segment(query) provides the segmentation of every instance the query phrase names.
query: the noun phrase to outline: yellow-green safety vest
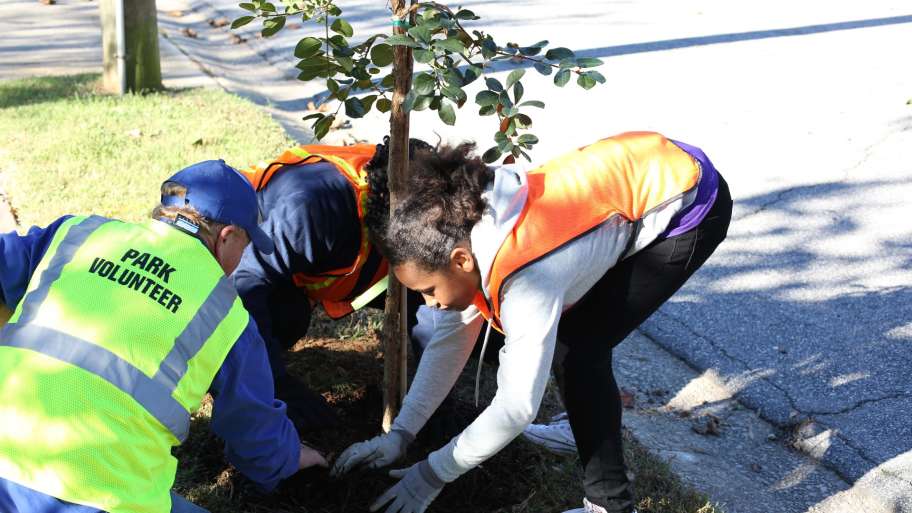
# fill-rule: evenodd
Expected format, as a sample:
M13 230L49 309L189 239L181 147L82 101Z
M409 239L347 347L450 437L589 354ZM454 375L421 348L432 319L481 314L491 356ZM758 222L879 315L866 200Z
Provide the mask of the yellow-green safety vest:
M200 241L160 221L132 224L95 216L71 218L61 224L7 325L0 334L0 477L57 498L114 513L168 513L171 509L171 490L177 463L170 450L188 435L191 412L196 410L230 349L249 323L249 316L220 266Z

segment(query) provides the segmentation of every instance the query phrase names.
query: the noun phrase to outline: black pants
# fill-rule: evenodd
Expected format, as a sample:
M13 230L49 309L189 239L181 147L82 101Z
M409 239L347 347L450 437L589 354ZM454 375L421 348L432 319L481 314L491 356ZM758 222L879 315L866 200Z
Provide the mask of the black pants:
M564 399L584 473L584 487L588 501L603 507L610 512L627 513L633 509L633 499L623 460L621 429L622 404L612 367L612 350L675 293L707 259L726 236L731 216L732 202L727 184L720 177L719 190L715 203L702 222L694 229L674 237L660 239L610 269L579 303L563 314L558 331L559 353L567 352L562 361L554 360L554 371Z

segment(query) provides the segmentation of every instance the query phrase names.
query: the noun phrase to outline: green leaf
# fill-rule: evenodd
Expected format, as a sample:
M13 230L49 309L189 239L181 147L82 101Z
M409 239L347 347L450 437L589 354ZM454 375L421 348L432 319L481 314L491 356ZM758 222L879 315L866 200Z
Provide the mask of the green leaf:
M467 85L473 82L483 74L483 69L479 66L473 66L468 67L465 72L463 78L463 85Z
M503 143L508 141L508 139L505 133L499 131L495 133L494 138L495 142L499 145Z
M559 47L548 50L545 55L546 59L553 60L559 60L574 57L574 53L567 48Z
M498 98L498 102L505 108L509 108L513 107L513 103L508 94L505 90L499 94Z
M555 75L554 80L554 84L559 87L566 85L570 78L570 73L571 73L569 69L562 69Z
M353 97L345 100L345 112L348 117L353 118L359 118L363 117L366 112L359 98Z
M255 16L243 16L236 19L232 22L231 29L236 29L244 26L248 24L255 19Z
M511 118L508 123L507 126L505 133L508 136L513 136L516 132L516 124L515 119Z
M380 85L385 88L388 89L394 87L395 83L395 79L393 75L389 74L387 75L381 79Z
M346 37L353 37L353 29L351 25L345 19L341 18L336 18L330 27L333 31Z
M492 91L486 90L478 92L475 98L475 103L481 106L495 106L498 102L499 95Z
M305 37L299 41L295 48L294 53L295 56L300 59L306 59L315 55L321 50L322 43L319 39L312 37Z
M322 119L325 115L321 113L315 113L303 117L301 121L307 121L307 120L316 118L317 119Z
M529 134L523 134L518 137L517 142L519 144L533 145L538 143L539 139L535 135Z
M389 112L391 108L391 100L385 98L381 98L376 101L376 106L377 110L383 113Z
M265 12L276 12L276 8L274 4L267 2L254 2L256 3L260 3L260 9Z
M331 93L336 94L339 90L339 83L332 79L328 79L326 83L327 87L327 88Z
M548 43L547 39L539 42L529 46L519 48L519 52L525 56L533 56L538 54Z
M528 115L520 113L516 115L517 127L522 128L526 128L532 125L532 119Z
M519 102L524 94L524 88L521 82L515 82L513 89L514 98L514 102Z
M434 91L436 87L436 80L434 76L426 72L418 73L414 80L413 87L416 93L420 95L427 95Z
M588 68L600 66L604 63L600 59L594 58L590 58L582 57L576 59L577 65L581 68Z
M495 78L488 77L485 80L487 87L491 90L498 93L504 91L504 88L500 81Z
M588 71L583 73L585 74L592 78L597 82L602 84L606 82L606 79L600 72L593 70L592 71Z
M456 86L450 85L445 85L441 90L444 96L445 96L454 102L459 106L463 105L467 99L466 93L460 88Z
M419 48L413 49L413 57L416 62L423 63L429 63L434 60L435 54L433 50L428 50Z
M487 116L492 115L497 112L496 111L496 107L493 105L484 105L479 111L479 115L482 116Z
M514 106L510 106L512 107L503 108L501 113L505 116L507 117L511 117L516 116L519 112L518 108Z
M347 55L353 55L353 50L348 49L348 42L346 38L341 35L335 35L331 37L330 36L329 41L332 46L337 49L344 49L349 50Z
M418 26L410 28L407 32L410 36L416 40L426 45L430 44L431 38L431 32L429 28L425 26Z
M527 107L545 108L545 103L540 101L535 100L531 100L522 103L518 106L523 107L529 106Z
M456 116L455 111L451 103L446 101L442 101L440 105L438 112L439 118L446 124L452 126L455 124Z
M474 14L471 10L465 9L460 9L456 14L456 18L460 20L476 20L480 18Z
M252 12L256 12L257 10L256 6L252 3L248 3L244 2L246 3L241 3L240 2L239 7L245 10Z
M498 50L498 46L490 36L485 36L481 43L482 47L482 56L486 59L490 59L496 55Z
M377 66L382 68L392 63L393 61L393 48L388 44L379 44L372 47L370 53L372 63Z
M464 80L462 75L459 70L455 68L451 68L446 70L443 74L445 82L452 86L456 87L460 87L464 84Z
M365 112L365 113L369 112L374 103L377 99L379 95L369 95L361 98L360 101L361 103Z
M508 89L511 87L523 77L525 73L525 69L516 69L509 74L506 81L506 88Z
M590 89L596 85L596 80L585 73L579 75L577 80L577 84L581 87L586 90Z
M321 119L314 124L313 127L315 138L319 140L326 136L329 131L331 126L335 119L335 115L330 115Z
M489 164L494 162L499 159L502 153L497 146L490 148L483 154L482 158L484 162Z
M514 144L508 139L498 144L498 149L502 152L504 153L511 152L514 147Z
M551 74L553 70L552 66L546 63L538 62L534 64L534 68L541 74L547 76Z
M283 16L280 17L270 18L264 21L263 26L261 33L264 38L270 37L274 35L284 27L286 18Z
M389 37L385 40L386 44L393 46L405 46L415 48L420 46L417 42L408 36L403 34L397 34Z
M345 101L348 97L348 96L351 92L351 87L347 87L343 88L339 88L341 89L336 93L335 92L335 97L341 101Z
M352 58L348 57L336 56L336 60L338 63L345 71L350 73L354 67L354 63Z
M567 59L562 59L559 63L559 65L561 69L565 69L572 68L577 66L577 60L574 58L565 58Z
M431 107L436 97L432 95L425 95L423 96L417 96L414 102L413 106L411 110L416 111L421 111L425 110L429 107Z
M459 54L464 54L466 48L463 42L457 38L448 38L441 40L435 40L433 43L433 47Z

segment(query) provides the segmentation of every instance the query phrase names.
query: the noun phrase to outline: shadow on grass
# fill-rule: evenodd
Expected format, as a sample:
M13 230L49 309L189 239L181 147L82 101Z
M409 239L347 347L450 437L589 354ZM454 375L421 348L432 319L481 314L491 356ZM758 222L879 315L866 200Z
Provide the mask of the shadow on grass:
M0 109L11 108L47 102L53 102L83 94L89 94L97 91L100 74L79 74L77 75L41 77L0 82Z
M95 73L85 73L73 75L38 77L5 81L0 81L0 109L14 108L43 103L51 103L76 97L85 96L103 96L107 94L101 90L100 75ZM169 89L164 92L173 95L192 90L186 87L179 89Z

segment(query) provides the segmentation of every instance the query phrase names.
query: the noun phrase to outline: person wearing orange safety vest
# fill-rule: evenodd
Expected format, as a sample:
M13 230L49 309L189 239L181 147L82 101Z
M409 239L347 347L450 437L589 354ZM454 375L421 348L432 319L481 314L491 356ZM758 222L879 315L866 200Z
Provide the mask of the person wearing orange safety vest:
M561 391L583 469L584 507L573 512L632 513L634 505L622 455L620 394L612 370L612 349L686 282L726 237L733 204L726 183L701 150L653 132L630 132L604 139L535 167L517 164L489 168L472 155L474 144L439 149L436 154L419 154L412 160L409 193L395 213L387 229L388 258L402 284L423 294L429 306L436 307L435 329L401 410L389 433L349 447L337 460L331 472L337 475L365 465L374 468L394 462L451 388L465 364L485 320L507 337L499 352L498 389L491 403L464 431L420 463L389 474L401 479L369 508L375 512L391 502L385 513L423 512L447 483L490 458L524 430L535 418L552 371Z
M373 233L384 231L389 216L387 178L388 144L386 140L382 145L358 144L350 146L304 145L291 148L272 160L241 171L256 190L262 218L260 226L275 244L275 252L267 255L253 247L247 249L233 277L240 296L256 321L269 353L278 397L288 404L289 414L300 430L313 430L335 424L334 414L320 396L308 390L304 383L286 371L283 356L286 350L307 333L313 309L319 305L331 319L339 319L366 305L383 309L388 264L375 243ZM412 294L408 302L409 329L416 325L420 296ZM432 149L426 143L412 138L410 148ZM416 353L421 348L413 342Z

